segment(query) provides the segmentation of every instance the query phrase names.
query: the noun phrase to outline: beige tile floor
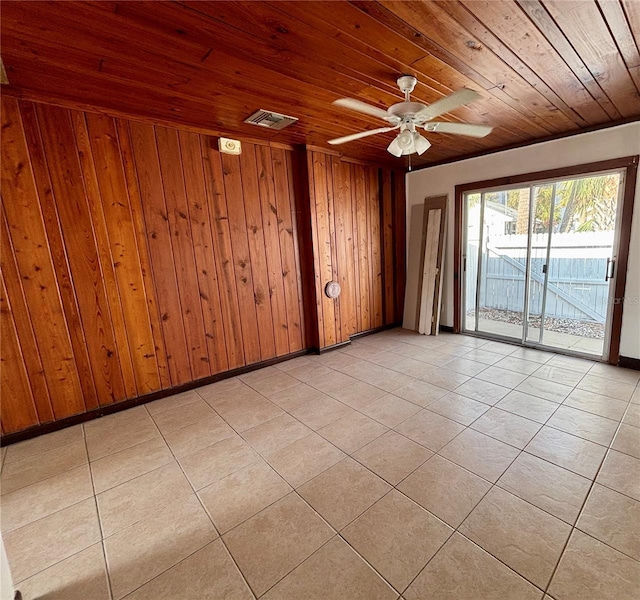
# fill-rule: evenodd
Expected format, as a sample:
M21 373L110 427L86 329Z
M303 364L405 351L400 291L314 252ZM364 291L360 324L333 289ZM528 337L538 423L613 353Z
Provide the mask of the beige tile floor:
M1 529L13 575L25 599L98 600L227 599L498 600L622 600L640 597L640 373L601 364L464 336L426 337L397 329L355 340L350 347L323 355L298 358L2 449Z

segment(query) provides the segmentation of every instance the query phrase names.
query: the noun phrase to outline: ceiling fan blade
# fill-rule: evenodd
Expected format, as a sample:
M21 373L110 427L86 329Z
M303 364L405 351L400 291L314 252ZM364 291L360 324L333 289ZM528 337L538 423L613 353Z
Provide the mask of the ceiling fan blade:
M337 145L352 141L373 135L380 133L388 132L394 130L398 128L398 126L394 126L392 127L384 127L372 130L370 130L353 134L334 139L328 141L329 144L333 145Z
M487 125L459 123L443 122L428 122L424 127L426 131L446 133L481 138L486 136L492 131L493 127Z
M415 114L415 119L422 121L427 121L441 115L452 111L459 107L481 98L481 95L473 90L464 88L446 97L436 101L431 104L424 109Z
M358 112L383 119L389 118L387 111L358 100L350 98L342 98L333 102L334 105L349 109Z

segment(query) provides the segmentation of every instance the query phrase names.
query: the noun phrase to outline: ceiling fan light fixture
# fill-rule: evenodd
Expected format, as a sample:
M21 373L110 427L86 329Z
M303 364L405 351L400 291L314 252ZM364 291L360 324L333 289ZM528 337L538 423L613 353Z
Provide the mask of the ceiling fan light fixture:
M399 158L403 153L403 148L399 146L398 139L397 135L392 141L387 148L387 151L394 156Z
M352 98L344 98L334 101L334 105L381 119L387 122L388 126L345 136L327 141L334 146L377 134L399 129L399 133L386 148L388 152L397 158L415 153L421 155L431 147L431 142L415 131L417 126L428 131L456 135L464 135L470 137L484 137L491 132L492 127L487 125L454 122L446 121L438 122L433 119L479 99L481 95L466 87L427 105L421 102L412 102L410 96L417 83L416 77L409 75L401 75L397 81L398 87L404 95L404 101L393 104L386 110Z
M399 146L403 151L410 149L414 143L414 139L412 133L407 129L403 130L396 138Z
M428 139L421 135L417 131L413 135L413 145L418 155L421 155L432 146Z

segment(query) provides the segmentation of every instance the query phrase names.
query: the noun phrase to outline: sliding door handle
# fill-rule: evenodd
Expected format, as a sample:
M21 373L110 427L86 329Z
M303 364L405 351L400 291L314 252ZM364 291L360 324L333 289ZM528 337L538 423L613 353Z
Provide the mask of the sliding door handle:
M614 277L615 269L615 260L611 259L612 258L607 258L607 263L605 277L605 281L608 281Z

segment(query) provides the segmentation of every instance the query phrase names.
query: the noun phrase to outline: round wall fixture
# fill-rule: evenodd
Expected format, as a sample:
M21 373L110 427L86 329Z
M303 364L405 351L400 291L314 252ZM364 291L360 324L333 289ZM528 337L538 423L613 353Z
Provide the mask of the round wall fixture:
M335 281L331 281L326 284L325 288L325 292L326 296L332 299L336 299L340 295L341 291L341 287L339 283Z

